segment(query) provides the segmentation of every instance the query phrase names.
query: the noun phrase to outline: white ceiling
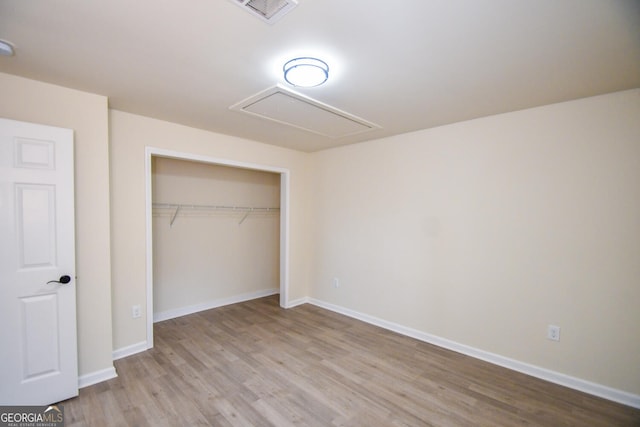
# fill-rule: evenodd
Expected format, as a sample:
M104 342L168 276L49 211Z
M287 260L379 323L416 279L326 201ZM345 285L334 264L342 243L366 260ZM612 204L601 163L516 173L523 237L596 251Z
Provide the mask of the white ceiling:
M111 108L308 152L500 113L594 95L640 87L640 0L299 0L299 5L273 26L259 20L227 0L0 0L0 39L12 42L17 53L12 57L0 57L0 71L108 96ZM280 72L285 60L310 53L330 63L330 76L326 85L297 92L378 125L380 129L340 138L327 137L228 109L234 104L278 83L285 84Z

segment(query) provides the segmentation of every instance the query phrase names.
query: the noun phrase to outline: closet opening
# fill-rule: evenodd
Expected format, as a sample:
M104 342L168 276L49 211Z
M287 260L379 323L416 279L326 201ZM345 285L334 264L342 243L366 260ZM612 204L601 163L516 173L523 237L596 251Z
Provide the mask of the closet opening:
M147 147L146 151L147 257L147 348L153 348L153 323L225 305L276 294L280 294L280 306L287 308L288 272L288 214L289 170Z

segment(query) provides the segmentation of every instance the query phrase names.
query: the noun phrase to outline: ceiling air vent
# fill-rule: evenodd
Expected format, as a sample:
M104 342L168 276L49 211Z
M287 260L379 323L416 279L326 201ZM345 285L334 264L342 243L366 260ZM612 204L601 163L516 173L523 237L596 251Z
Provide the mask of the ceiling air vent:
M339 138L353 135L380 128L377 125L333 107L288 89L280 85L276 85L244 100L230 107L230 109L301 129L331 138Z
M298 4L298 0L231 0L232 2L241 7L262 20L271 24L275 23Z

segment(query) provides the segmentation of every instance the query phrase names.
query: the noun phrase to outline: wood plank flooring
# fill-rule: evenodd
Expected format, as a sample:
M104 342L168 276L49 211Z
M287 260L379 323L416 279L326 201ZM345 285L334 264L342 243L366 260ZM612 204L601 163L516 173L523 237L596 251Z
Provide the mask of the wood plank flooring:
M425 426L640 426L640 411L559 386L381 329L311 305L304 305L288 310L280 309L277 295L161 322L155 325L155 349L114 362L120 377L81 390L79 397L63 402L67 426Z

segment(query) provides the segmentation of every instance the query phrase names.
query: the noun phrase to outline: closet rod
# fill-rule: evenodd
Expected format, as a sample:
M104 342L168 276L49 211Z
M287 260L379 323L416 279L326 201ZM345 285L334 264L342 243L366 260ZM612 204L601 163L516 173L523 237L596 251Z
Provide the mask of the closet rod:
M169 227L172 227L177 217L179 212L186 210L205 211L243 212L245 213L241 220L239 221L238 225L241 225L251 213L277 212L281 209L278 207L255 207L235 206L213 205L186 204L164 203L153 203L152 206L155 209L170 209L174 210L170 220Z
M213 205L185 204L161 203L153 203L151 207L161 209L171 209L182 210L186 209L205 210L220 210L233 211L256 212L262 212L279 211L280 207L257 207L235 206Z

